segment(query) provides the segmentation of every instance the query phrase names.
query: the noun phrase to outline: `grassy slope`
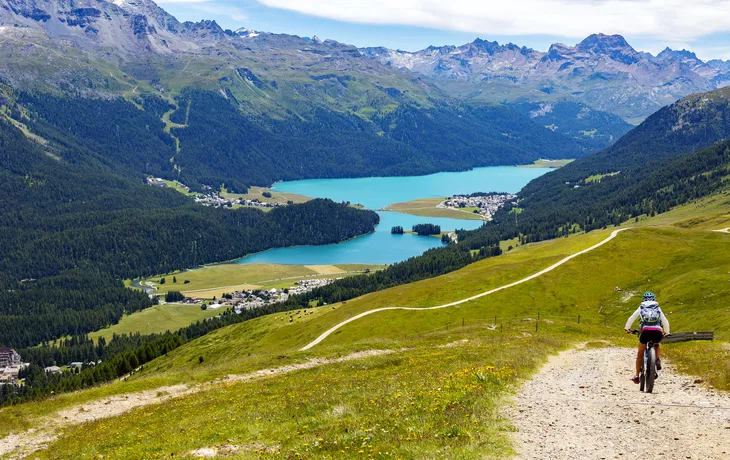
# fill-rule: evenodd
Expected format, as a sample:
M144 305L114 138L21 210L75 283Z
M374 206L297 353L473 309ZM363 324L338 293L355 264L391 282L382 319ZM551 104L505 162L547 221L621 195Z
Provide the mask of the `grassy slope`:
M527 165L518 165L518 167L529 168L546 168L544 167L553 168L558 168L566 165L575 160L571 159L560 159L556 160L542 159L537 159L534 163Z
M302 358L370 348L414 348L394 355L300 372L260 384L240 384L135 412L108 422L98 422L69 429L51 452L100 452L114 456L154 455L165 449L179 453L188 449L223 443L220 439L243 445L259 442L279 446L283 454L323 452L336 457L334 442L352 448L352 431L372 439L366 445L403 456L473 457L507 450L503 422L495 419L493 409L511 386L502 382L473 391L483 380L486 365L507 366L513 374L506 380L528 375L546 354L587 336L612 338L628 345L635 342L619 333L627 314L634 309L639 297L625 294L651 289L657 292L675 331L712 328L722 340L730 337L730 319L726 312L730 289L726 280L730 265L727 255L728 236L708 231L730 225L730 206L727 194L632 224L637 227L597 250L580 257L535 280L455 308L420 312L390 311L369 316L347 326L307 354L295 351L330 326L359 312L383 306L431 306L464 297L515 280L603 239L609 230L517 248L501 257L486 260L439 278L375 293L338 305L266 317L215 331L153 362L131 381L0 411L3 432L35 424L38 416L83 400L167 383L203 381L229 373L287 364ZM450 418L450 407L445 400L433 400L435 387L442 388L455 381L450 398L465 403L459 418ZM693 352L673 355L685 369L703 374ZM520 362L523 344L528 345L538 361ZM405 389L413 395L402 407L392 396ZM470 339L466 345L448 348L433 347L460 338ZM430 442L407 443L411 429ZM158 426L166 436L151 438L145 431ZM490 330L496 314L505 332ZM534 320L539 310L542 320L537 335ZM717 375L712 382L727 382L727 376ZM671 223L672 227L642 228L651 225ZM179 421L184 431L175 430L171 420ZM473 423L472 414L487 424ZM448 444L453 450L436 452ZM706 344L692 344L702 350ZM232 417L244 423L230 423ZM198 365L198 355L206 359Z
M225 293L246 289L265 289L290 287L297 281L303 279L315 279L348 276L365 269L376 270L384 266L359 264L325 265L314 265L310 266L266 264L220 264L207 266L198 269L145 279L142 281L157 287L157 293L164 293L170 290L179 290L189 297L197 297L205 299L219 298ZM122 318L119 323L88 335L95 340L102 336L108 340L115 334L126 334L138 332L144 334L159 333L176 330L203 319L220 314L223 309L202 311L198 305L166 304L147 309ZM159 279L164 277L167 283L160 285ZM173 283L173 275L178 279L177 283ZM185 279L191 282L184 284Z
M298 279L323 274L337 272L339 273L382 268L382 266L345 264L336 266L315 266L268 264L217 264L186 271L173 273L147 278L140 282L145 283L150 283L157 288L156 293L165 293L171 290L177 290L185 292L216 288L233 287L241 285L259 284L263 281L270 281L286 279L286 283L291 284ZM165 284L159 284L160 278L165 278ZM177 277L177 283L172 282L173 276ZM329 267L335 267L334 271ZM185 284L186 279L189 283Z
M270 189L262 187L252 186L246 194L239 194L224 192L221 193L221 197L235 200L239 198L253 200L257 199L262 202L269 203L287 204L288 200L297 203L303 203L312 199L305 196L292 193L274 191ZM263 192L268 192L271 194L271 198L263 196Z
M224 310L203 310L197 305L166 304L158 305L124 317L115 325L89 334L89 337L96 341L99 337L104 337L108 342L114 334L131 334L139 332L143 335L168 331L174 331L200 320L220 314Z
M394 211L414 215L432 217L441 217L471 220L481 220L481 217L466 210L461 211L450 209L437 208L436 206L444 200L443 198L424 198L415 200L388 205L384 210Z

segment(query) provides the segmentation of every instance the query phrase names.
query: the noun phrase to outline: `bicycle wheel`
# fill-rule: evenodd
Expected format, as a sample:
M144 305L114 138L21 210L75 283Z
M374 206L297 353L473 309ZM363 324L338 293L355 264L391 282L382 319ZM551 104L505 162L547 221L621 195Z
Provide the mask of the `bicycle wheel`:
M656 375L656 353L654 348L652 347L649 351L647 359L647 367L644 373L646 381L646 393L652 393L653 389L654 382Z
M645 387L645 367L642 367L642 369L640 375L640 386L639 388L640 392L643 392Z

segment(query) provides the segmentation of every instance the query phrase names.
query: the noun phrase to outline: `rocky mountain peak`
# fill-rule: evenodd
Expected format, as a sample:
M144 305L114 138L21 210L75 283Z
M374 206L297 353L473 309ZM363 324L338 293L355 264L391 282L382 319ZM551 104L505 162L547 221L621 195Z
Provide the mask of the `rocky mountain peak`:
M599 56L604 56L627 65L636 64L640 59L640 55L634 48L630 46L623 36L619 35L608 35L600 33L591 35L576 45L575 50L587 54Z
M598 34L592 34L576 45L576 49L585 52L590 52L604 54L619 50L630 52L636 52L621 35L608 35L600 33Z
M694 52L685 49L679 50L674 50L668 47L667 47L657 55L657 59L664 60L671 60L681 62L686 62L692 64L704 63L698 58Z
M730 60L727 60L716 59L712 60L706 62L707 65L715 69L722 71L730 72Z

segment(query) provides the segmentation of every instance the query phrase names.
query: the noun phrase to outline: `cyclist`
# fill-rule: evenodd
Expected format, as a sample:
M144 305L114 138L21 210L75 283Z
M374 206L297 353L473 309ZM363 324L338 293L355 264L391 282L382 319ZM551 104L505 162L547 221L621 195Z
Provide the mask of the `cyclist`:
M638 350L636 361L636 373L632 380L637 384L639 383L639 375L641 370L643 358L648 341L655 342L656 360L656 369L661 371L660 348L659 342L670 333L670 326L667 319L661 310L655 296L652 292L646 292L643 296L643 300L641 304L628 320L625 326L627 333L631 333L631 326L637 318L640 318L639 339L640 343Z

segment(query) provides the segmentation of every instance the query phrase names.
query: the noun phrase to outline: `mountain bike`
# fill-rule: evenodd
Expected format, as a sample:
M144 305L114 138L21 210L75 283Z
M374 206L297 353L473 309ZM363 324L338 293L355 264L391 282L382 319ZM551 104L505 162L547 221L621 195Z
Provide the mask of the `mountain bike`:
M646 348L640 374L640 391L644 391L648 393L652 393L655 379L658 376L656 366L656 352L655 347L657 343L653 341L647 341ZM641 331L637 330L631 330L631 334L639 335Z

